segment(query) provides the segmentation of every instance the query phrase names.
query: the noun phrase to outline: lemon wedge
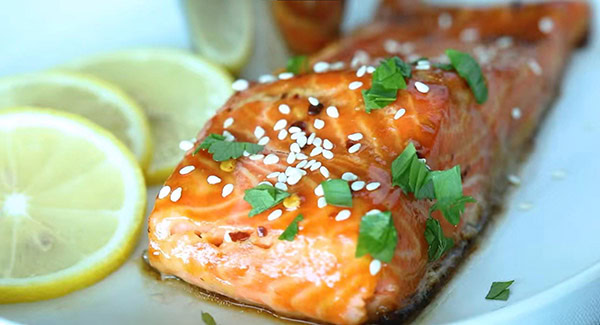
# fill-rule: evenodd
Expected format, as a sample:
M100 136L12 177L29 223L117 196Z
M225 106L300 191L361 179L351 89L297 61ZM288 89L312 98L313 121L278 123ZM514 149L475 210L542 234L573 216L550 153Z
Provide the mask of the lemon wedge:
M154 146L152 161L146 171L147 181L152 184L162 183L175 167L184 154L179 148L180 142L194 137L207 121L232 93L232 77L223 69L197 56L184 51L172 50L145 49L147 50L133 50L98 56L75 62L62 68L73 69L93 75L119 86L142 106L150 121Z
M145 211L146 191L142 171L130 151L108 131L81 117L59 111L29 108L0 109L0 303L25 302L55 297L89 285L103 278L125 261L137 242Z
M248 60L251 54L254 37L254 14L251 0L230 0L208 1L184 0L183 4L194 48L199 54L214 62L225 66L234 73L239 71Z
M114 86L96 78L70 73L54 73L40 73L8 77L0 79L0 109L7 107L30 106L47 107L81 115L89 119L112 132L119 139L133 152L143 169L149 164L152 156L152 142L149 124L141 108L128 96Z

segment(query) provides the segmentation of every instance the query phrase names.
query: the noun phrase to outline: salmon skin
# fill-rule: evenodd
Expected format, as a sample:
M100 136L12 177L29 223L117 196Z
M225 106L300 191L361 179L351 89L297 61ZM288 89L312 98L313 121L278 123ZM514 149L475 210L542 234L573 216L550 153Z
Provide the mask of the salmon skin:
M321 51L311 62L345 62L345 68L282 78L272 83L251 83L249 88L236 92L199 133L196 147L210 134L224 134L238 141L267 144L259 155L244 156L226 163L216 162L207 150L188 151L159 194L149 220L149 261L154 268L207 290L293 318L333 324L354 324L405 320L415 316L462 258L466 244L480 231L510 169L519 158L555 93L569 53L585 34L589 17L587 4L578 2L558 2L541 4L481 9L420 9L409 19L398 19L392 14ZM432 203L403 193L391 184L390 165L409 143L414 143L420 157L435 171L461 165L464 193L477 199L477 204L468 204L458 226L451 225L437 212L432 215L441 223L444 233L454 239L456 248L437 262L428 262L428 245L423 233ZM454 72L441 70L434 66L414 68L405 90L399 90L396 101L367 115L361 91L371 87L371 68L381 58L396 55L409 62L414 57L428 57L432 63L448 59L441 55L447 47L468 52L480 62L489 92L488 100L479 106L466 82ZM370 256L355 257L361 216L373 209L390 212L399 238L392 261L376 268ZM248 216L251 206L243 199L245 191L264 181L286 183L287 191L299 197L299 206L286 208L280 204L253 217ZM339 178L349 171L367 185L352 192L352 208L321 206L314 189L327 178ZM294 241L280 240L279 236L300 213L304 216ZM285 174L292 165L303 171L298 177ZM351 213L347 219L336 221L336 216L346 208ZM300 153L290 154L297 142L302 142ZM417 81L426 85L427 89L416 90Z

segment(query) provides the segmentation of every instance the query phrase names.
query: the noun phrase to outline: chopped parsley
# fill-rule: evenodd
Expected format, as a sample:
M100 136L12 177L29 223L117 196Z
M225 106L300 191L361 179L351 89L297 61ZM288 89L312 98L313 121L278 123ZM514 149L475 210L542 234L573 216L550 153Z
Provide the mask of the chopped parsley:
M214 319L210 314L206 312L202 312L201 315L202 321L207 325L216 325L216 321Z
M299 230L298 223L303 220L303 215L299 214L288 226L284 231L278 238L280 240L293 241L295 237Z
M398 238L397 231L394 225L390 210L385 212L367 213L361 220L357 245L355 256L360 257L369 254L374 258L384 262L390 262L394 256L394 252L398 242Z
M451 49L446 49L446 55L450 58L451 64L460 76L467 82L473 93L477 103L482 104L487 100L488 95L488 91L482 71L476 60L470 55L466 53Z
M264 146L252 143L244 142L226 141L224 136L217 134L210 134L195 151L194 155L202 149L206 150L213 155L213 159L216 161L223 161L231 159L236 159L242 156L245 151L251 154L256 154L260 152L264 149Z
M292 72L296 75L303 73L305 73L309 71L308 60L307 56L303 55L298 55L300 56L294 56L289 59L288 58L286 69L288 72Z
M253 207L249 213L249 217L252 217L269 209L282 202L286 198L290 196L290 193L279 189L267 184L262 184L250 189L245 191L244 200L249 203Z
M429 245L428 250L428 257L429 261L434 261L440 258L446 252L453 247L454 243L452 239L445 236L438 220L433 218L428 218L426 222L425 238Z
M372 84L370 89L366 90L362 90L362 93L367 113L369 113L374 109L379 109L384 107L395 101L397 97L397 91L400 89L407 89L405 78L411 78L411 66L397 57L394 57L383 60L373 73L372 78Z
M347 181L340 179L330 179L321 183L323 190L325 199L328 205L331 205L345 207L352 207L352 195Z
M487 295L485 298L491 300L500 300L505 301L509 298L510 291L509 287L511 286L514 281L515 280L510 280L512 281L500 282L493 282Z

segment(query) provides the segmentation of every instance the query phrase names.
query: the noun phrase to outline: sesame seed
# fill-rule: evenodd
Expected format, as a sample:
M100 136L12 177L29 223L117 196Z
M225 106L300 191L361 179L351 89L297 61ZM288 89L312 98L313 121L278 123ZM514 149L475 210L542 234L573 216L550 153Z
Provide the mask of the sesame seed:
M520 108L516 107L512 109L511 114L512 118L516 120L521 118L522 114Z
M190 141L186 140L184 140L179 143L179 148L184 151L187 151L193 148L194 147L194 143Z
M289 106L286 104L280 104L278 108L279 112L283 114L289 114L291 110Z
M287 130L283 129L279 131L278 135L278 139L280 140L284 140L287 136L288 134Z
M171 190L170 186L163 186L160 190L158 196L159 199L163 199L167 196L168 196Z
M319 119L315 119L314 124L313 124L316 129L322 129L324 127L325 123L323 120Z
M324 157L329 160L333 159L334 155L331 151L327 150L323 150L322 154L323 156Z
M338 61L336 62L335 62L330 65L330 69L335 70L340 70L344 68L345 64L343 61Z
M459 37L462 42L464 42L468 43L477 41L479 37L479 33L477 29L473 28L467 28L463 30L462 30Z
M349 135L348 134L348 139L354 141L360 141L363 137L362 133L354 133Z
M189 165L190 166L186 166L180 169L179 173L182 175L184 175L188 174L194 170L195 168L195 166Z
M363 181L356 181L352 183L351 186L350 186L353 191L358 191L362 190L365 186L365 182Z
M243 79L238 79L232 83L232 89L236 91L242 91L247 89L249 85L249 83L247 80Z
M287 183L290 185L294 185L298 183L301 179L303 175L301 174L294 174L290 176L288 176Z
M324 140L323 141L323 148L329 150L333 149L333 144L330 140L326 139Z
M366 72L367 68L367 67L368 66L364 65L362 66L357 70L356 74L357 78L358 76L359 78L364 76Z
M381 184L378 182L374 182L370 183L366 185L366 189L369 191L371 191L375 190L379 188Z
M326 110L327 115L332 118L337 118L339 117L339 113L338 109L334 106L329 106Z
M367 73L372 74L376 69L376 68L372 66L368 66L366 70Z
M313 133L311 133L307 140L307 144L310 145L312 145L314 140L315 140L316 135L313 131Z
M211 175L207 177L207 180L208 184L212 185L217 184L221 182L221 179L218 177L214 175Z
M289 128L288 131L293 134L293 133L297 133L302 131L302 129L300 129L300 128L296 126L293 126Z
M226 119L223 124L223 128L227 128L231 126L234 122L234 119L231 117L230 117Z
M316 161L317 162L313 164L310 168L311 171L314 171L320 168L322 164L320 163L322 162Z
M309 155L312 157L319 155L323 152L323 151L322 147L317 147L313 148Z
M380 272L382 265L381 261L376 259L375 259L370 262L369 267L370 274L374 276Z
M311 105L315 106L319 105L319 100L317 98L310 96L312 97L308 97L308 100Z
M303 134L301 134L297 139L296 141L301 148L303 148L307 143L307 137Z
M308 159L308 156L304 155L306 154L301 153L297 153L296 155L296 159L299 160L304 160Z
M325 178L329 178L330 174L328 169L324 166L321 166L319 169L319 171Z
M301 136L305 136L305 132L295 132L297 133L293 133L290 137L292 140L296 140L300 138Z
M513 38L509 36L505 36L501 37L496 40L496 44L500 49L504 49L508 48L513 45Z
M308 164L308 160L301 160L296 166L296 168L303 168Z
M258 79L259 83L268 83L272 82L276 80L275 76L268 74L264 74L266 75L260 75Z
M554 24L553 20L549 17L543 17L543 18L539 20L538 25L539 30L543 33L547 34L551 32L552 32L553 28L554 28Z
M507 176L508 181L512 184L515 185L520 185L521 181L521 180L518 176L511 174Z
M263 146L269 143L270 139L270 138L266 136L262 138L258 141L257 145L258 144L259 145L263 145Z
M317 201L317 204L318 208L322 208L326 206L327 204L325 197L319 197Z
M265 132L265 131L262 127L258 126L257 126L254 131L254 134L257 139L259 139L264 136Z
M278 172L273 172L269 174L265 177L270 178L276 178L282 173Z
M395 113L394 118L396 120L397 120L403 116L406 112L406 109L402 108L400 109Z
M287 180L287 175L284 173L280 173L277 178L277 181L283 183L285 183Z
M273 154L268 154L264 159L263 161L265 165L268 165L275 164L279 162L279 158L277 155Z
M351 90L355 90L361 87L362 87L363 83L359 81L355 81L351 82L348 86L349 89Z
M234 189L234 185L232 184L227 184L223 187L222 192L222 197L226 197L232 193Z
M447 29L451 27L453 22L453 20L452 16L448 13L443 13L438 16L438 26L442 29Z
M250 155L250 153L245 150L244 150L242 154L244 157L249 157Z
M287 126L287 121L285 119L281 119L277 121L274 126L273 129L276 131L283 129Z
M351 172L346 172L342 174L341 179L348 181L354 181L358 179L358 176Z
M296 154L294 152L290 152L288 156L286 162L289 164L293 164L296 159Z
M235 139L235 138L229 131L225 130L224 129L223 133L222 133L225 138L225 141L230 142L234 141Z
M272 186L272 183L268 181L263 181L261 182L260 182L256 185L268 185Z
M282 214L283 213L281 209L276 209L269 214L267 218L270 222L271 221L278 219Z
M290 146L290 151L297 153L300 153L301 151L301 149L299 145L297 144L299 143L292 143Z
M419 60L415 68L417 70L429 70L431 67L430 62L427 60Z
M336 215L335 220L338 221L343 221L347 219L351 216L351 211L346 209L344 210L342 210Z
M293 77L294 75L293 73L289 72L283 72L278 75L278 78L282 80L287 80Z
M318 73L325 72L330 69L330 65L328 62L320 61L313 65L313 68L314 72Z
M399 50L401 46L401 44L395 40L391 39L388 39L384 41L383 46L384 50L389 53L392 54L399 52Z
M265 157L264 156L263 154L254 154L249 156L249 159L255 161L261 160Z
M367 215L371 215L381 213L381 211L377 209L373 209L369 211L365 214Z
M323 188L321 184L319 184L314 190L314 194L318 196L324 196L324 192Z
M361 148L361 144L359 143L357 143L353 145L348 149L348 152L352 154L352 153L356 153Z
M275 188L285 191L289 190L288 189L287 185L285 183L277 182L274 186Z
M429 87L425 84L419 81L415 82L415 87L419 92L424 93L428 93L429 91Z
M313 164L316 163L316 159L315 161L314 159L309 161L308 162L304 168L307 169L311 167L312 167Z
M542 69L538 62L534 59L530 59L527 63L532 72L536 75L542 75Z
M315 137L314 141L313 139L313 145L317 147L320 147L322 144L322 139L318 137Z
M170 200L173 202L176 202L181 198L182 194L182 189L181 187L177 187L171 194L170 196Z

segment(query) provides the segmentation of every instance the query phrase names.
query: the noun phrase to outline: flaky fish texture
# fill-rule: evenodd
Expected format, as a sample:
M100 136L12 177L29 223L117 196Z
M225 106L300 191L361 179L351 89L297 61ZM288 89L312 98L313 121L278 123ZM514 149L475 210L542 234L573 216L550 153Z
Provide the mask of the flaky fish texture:
M239 141L267 144L261 155L242 156L224 169L206 150L188 151L161 191L149 220L149 261L161 273L174 275L189 283L245 303L267 308L281 315L325 323L355 324L395 318L399 320L414 316L431 297L431 292L445 281L452 267L441 267L452 254L457 262L463 258L461 247L479 233L508 168L520 157L556 92L569 52L584 38L588 22L588 5L578 2L557 2L541 4L479 9L423 8L406 17L393 9L383 10L378 21L321 51L310 63L325 62L323 72L305 74L269 83L252 83L248 89L235 93L199 133L196 147L210 134L229 134ZM406 195L391 184L390 165L411 141L431 168L437 170L461 165L464 194L473 196L478 203L468 205L459 225L454 227L436 212L445 234L455 239L457 251L435 263L428 262L428 244L423 236L431 202ZM361 91L371 87L370 66L376 66L379 59L396 55L407 61L426 56L432 63L445 61L444 50L450 48L468 52L480 62L490 95L484 105L477 104L467 83L454 72L421 65L414 69L406 90L399 90L396 101L367 115ZM393 259L377 270L370 256L355 257L361 217L370 209L391 210L399 241ZM252 207L243 199L245 191L264 181L284 183L289 192L299 196L300 206L291 209L280 205L251 218L247 216ZM352 208L320 206L314 189L327 178L339 178L348 171L370 186L355 185ZM305 216L293 241L277 239L298 214ZM346 208L352 213L348 219L336 221L337 214ZM292 144L300 142L300 153L290 154L298 149Z

